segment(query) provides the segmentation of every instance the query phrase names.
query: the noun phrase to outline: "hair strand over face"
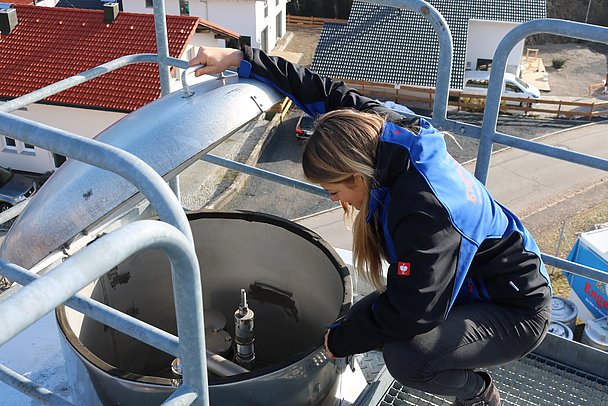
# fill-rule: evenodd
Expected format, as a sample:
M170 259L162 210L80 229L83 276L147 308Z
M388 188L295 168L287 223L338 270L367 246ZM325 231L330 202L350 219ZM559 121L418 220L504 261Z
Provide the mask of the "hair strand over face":
M315 130L306 145L302 159L303 170L307 179L314 183L344 183L348 186L356 173L362 174L369 191L374 185L375 162L379 138L385 123L384 118L376 114L362 112L350 109L343 109L330 112L320 117L315 124ZM367 224L369 193L367 193L359 213L353 221L353 256L356 271L378 288L382 288L381 261L383 253L382 245L376 229L376 221ZM352 216L354 210L346 202L341 202L346 216Z

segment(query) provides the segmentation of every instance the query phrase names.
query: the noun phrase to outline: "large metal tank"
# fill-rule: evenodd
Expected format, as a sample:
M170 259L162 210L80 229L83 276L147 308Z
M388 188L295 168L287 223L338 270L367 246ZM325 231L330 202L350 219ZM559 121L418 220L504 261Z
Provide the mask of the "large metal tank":
M247 372L232 376L210 376L210 396L213 405L298 405L331 403L341 368L325 358L322 345L325 328L343 315L350 307L352 292L348 271L337 255L315 234L283 219L251 213L205 213L191 214L190 221L200 265L204 294L204 309L214 316L209 320L226 319L225 327L210 338L210 348L220 351L217 339L234 340L233 312L238 309L241 289L247 293L250 307L255 313L255 342L256 360ZM172 178L228 136L246 125L283 98L274 89L258 81L230 77L193 86L194 95L187 97L177 91L133 112L98 135L96 139L123 149L139 157L166 179ZM42 274L120 224L151 216L136 205L143 197L129 182L114 173L69 159L36 194L6 236L0 248L0 258ZM152 348L66 308L58 308L57 317L63 336L61 342L70 383L72 402L89 406L119 404L158 405L174 391L179 382L171 367L175 357ZM175 334L176 330L171 277L167 260L160 251L145 251L134 255L80 293ZM224 358L231 359L230 351L224 348Z
M233 76L219 80L213 80L192 86L193 95L187 97L180 91L169 94L129 114L96 136L96 140L118 147L140 158L165 179L171 179L200 158L205 153L232 134L252 123L267 109L282 100L282 96L269 86L255 80L244 80ZM0 248L0 257L28 269L38 265L52 253L62 249L66 251L74 249L74 241L93 238L113 220L133 211L133 206L143 199L142 194L126 180L117 174L69 158L51 177L36 194L11 228Z
M233 315L239 304L240 289L246 289L250 309L255 312L255 345L256 359L250 372L228 377L212 376L210 380L210 400L212 405L307 405L332 404L341 368L325 357L322 347L324 328L346 313L350 306L352 294L349 272L336 253L314 233L284 219L255 213L237 212L201 212L188 215L200 263L205 311L223 316L227 322L225 330L234 339ZM96 392L103 405L133 404L158 405L175 390L176 376L171 369L173 357L92 320L73 310L61 307L57 311L59 325L67 343L64 347L73 352L84 365ZM169 263L161 252L150 250L131 257L88 288L83 294L170 332L176 335L176 324ZM86 387L74 383L77 399L88 404L91 400Z

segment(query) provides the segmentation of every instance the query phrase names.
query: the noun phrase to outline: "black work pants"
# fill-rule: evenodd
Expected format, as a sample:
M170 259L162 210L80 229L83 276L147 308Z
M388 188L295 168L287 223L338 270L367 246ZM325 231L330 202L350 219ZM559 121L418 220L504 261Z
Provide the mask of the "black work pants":
M419 335L408 341L398 341L384 344L383 349L384 360L388 370L395 379L406 386L439 395L452 396L462 399L471 399L481 392L485 383L480 376L474 373L474 369L496 366L516 360L526 355L539 345L547 332L552 309L548 306L536 313L484 302L475 302L454 305L445 321L429 332ZM371 294L360 301L374 300L375 294ZM363 302L355 305L365 305Z

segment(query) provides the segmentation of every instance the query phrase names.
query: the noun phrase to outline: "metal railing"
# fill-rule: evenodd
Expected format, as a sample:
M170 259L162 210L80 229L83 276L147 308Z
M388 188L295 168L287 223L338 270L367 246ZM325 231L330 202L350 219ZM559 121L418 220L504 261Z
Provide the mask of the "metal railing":
M154 0L158 55L146 54L125 56L6 103L0 106L0 133L30 144L103 168L123 176L144 194L165 223L142 220L124 226L102 237L41 277L17 266L0 259L0 273L25 286L17 293L0 296L0 346L63 302L90 317L166 352L184 359L183 383L164 404L181 405L191 404L209 405L209 397L205 351L201 280L189 225L176 197L160 176L140 159L118 148L7 114L12 111L111 71L133 63L155 62L159 64L162 93L168 93L168 65L187 69L187 62L168 57L164 4L162 0ZM532 21L522 24L509 33L500 44L494 58L482 128L446 118L453 51L452 37L446 21L434 7L421 0L363 0L369 3L413 10L424 16L436 30L440 44L437 86L431 121L436 128L480 140L475 176L486 183L493 142L539 154L608 171L608 160L580 153L569 151L503 134L496 131L500 95L507 57L517 42L531 34L548 33L608 43L608 28L550 19ZM77 295L80 289L108 271L129 255L147 247L156 247L165 252L172 264L178 331L180 339L106 306ZM0 364L0 380L45 404L66 406L69 402ZM325 196L319 187L207 154L205 160L314 194ZM608 284L608 274L599 270L543 254L546 263ZM95 256L95 262L86 260Z
M0 345L4 344L58 305L65 303L76 308L86 315L113 327L122 332L183 359L183 384L164 404L209 404L206 351L203 330L202 291L198 263L188 221L175 194L159 174L139 158L116 147L8 114L10 112L117 69L134 63L155 62L159 65L162 95L169 93L169 65L184 69L188 68L187 62L169 57L164 2L160 0L154 0L154 15L157 39L157 54L127 55L0 105L0 133L23 142L99 167L120 175L130 182L146 197L165 223L141 221L122 227L98 240L40 278L12 264L0 260L0 273L25 286L14 294L8 291L0 297ZM123 259L147 247L157 247L169 257L175 286L176 310L179 340L167 333L99 303L74 295L83 287L109 271ZM46 389L4 366L0 366L0 380L44 404L65 405L70 403ZM16 214L17 209L5 217Z

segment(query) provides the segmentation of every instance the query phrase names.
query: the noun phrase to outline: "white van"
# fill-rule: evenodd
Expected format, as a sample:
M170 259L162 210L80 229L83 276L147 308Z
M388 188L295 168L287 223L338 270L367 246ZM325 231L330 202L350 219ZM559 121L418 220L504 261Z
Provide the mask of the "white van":
M540 98L540 90L534 86L526 83L511 73L505 73L504 78L503 96L529 98ZM480 94L487 95L488 86L490 77L490 71L466 71L463 89L464 93Z

